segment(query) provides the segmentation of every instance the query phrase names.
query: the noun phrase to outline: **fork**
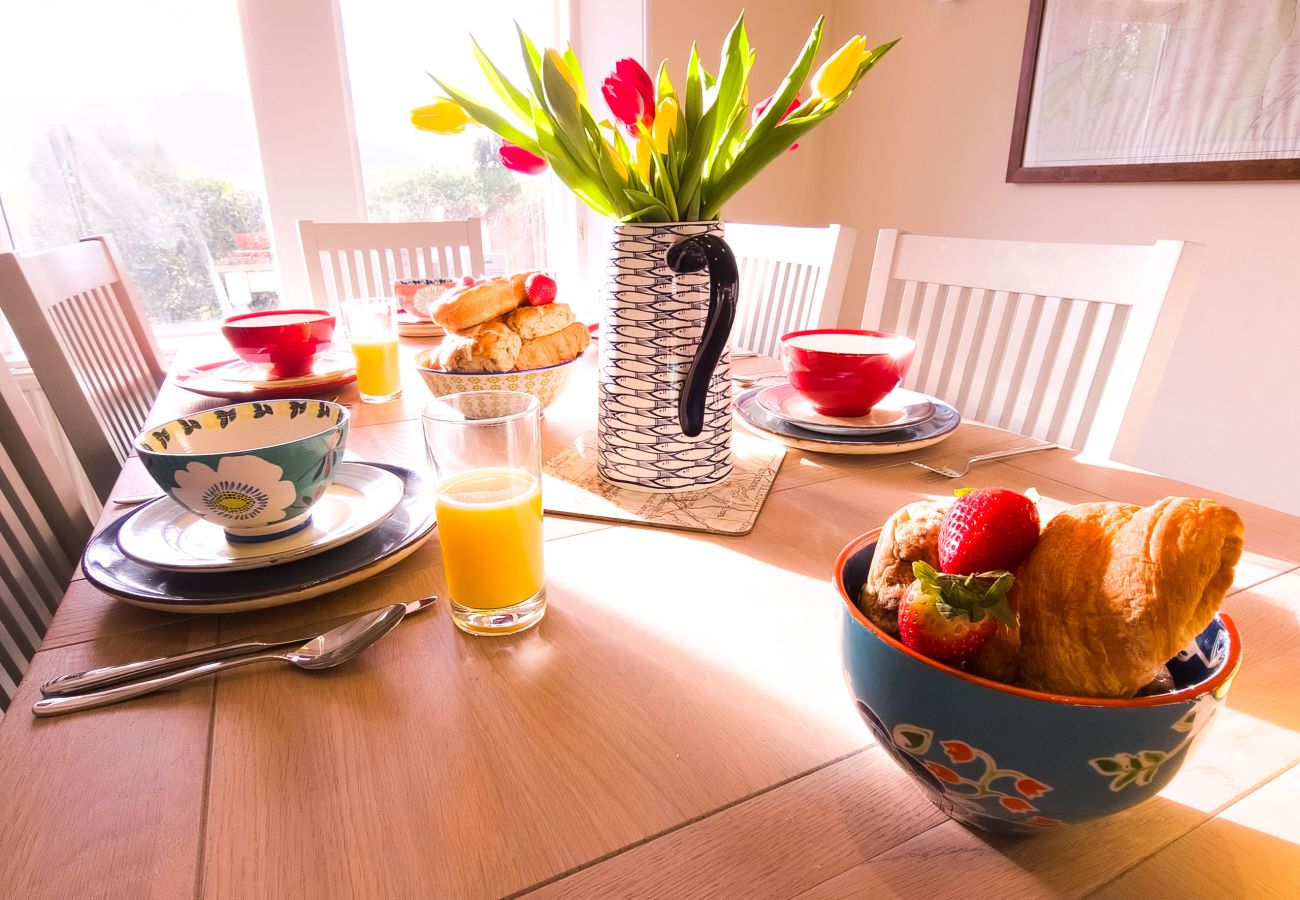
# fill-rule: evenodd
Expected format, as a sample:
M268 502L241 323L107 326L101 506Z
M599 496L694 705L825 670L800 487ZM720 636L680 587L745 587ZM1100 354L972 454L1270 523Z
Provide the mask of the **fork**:
M1047 443L994 452L972 457L966 461L963 467L959 469L947 466L935 466L922 461L913 461L911 464L930 472L950 478L958 478L967 475L973 463L1045 450L1059 448L1056 443Z

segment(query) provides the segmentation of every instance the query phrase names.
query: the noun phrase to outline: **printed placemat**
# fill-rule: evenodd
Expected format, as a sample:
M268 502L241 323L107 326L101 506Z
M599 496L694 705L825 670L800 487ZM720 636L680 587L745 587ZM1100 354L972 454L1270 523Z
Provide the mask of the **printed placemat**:
M629 490L602 480L596 472L596 432L587 433L544 462L543 500L546 513L718 534L744 535L750 532L779 470L787 449L737 429L733 434L733 467L731 475L716 486L692 492L649 493Z

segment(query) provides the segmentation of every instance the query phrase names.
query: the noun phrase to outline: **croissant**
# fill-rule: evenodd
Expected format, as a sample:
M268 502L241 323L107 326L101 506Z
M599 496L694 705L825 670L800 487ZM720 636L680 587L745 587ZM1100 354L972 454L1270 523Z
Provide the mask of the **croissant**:
M1019 681L1028 688L1076 696L1121 698L1133 696L1151 681L1153 672L1187 646L1211 621L1230 585L1243 547L1244 525L1236 512L1207 499L1167 498L1149 507L1109 502L1077 505L1058 514L1044 527L1039 544L1018 571L1012 596L1020 621Z

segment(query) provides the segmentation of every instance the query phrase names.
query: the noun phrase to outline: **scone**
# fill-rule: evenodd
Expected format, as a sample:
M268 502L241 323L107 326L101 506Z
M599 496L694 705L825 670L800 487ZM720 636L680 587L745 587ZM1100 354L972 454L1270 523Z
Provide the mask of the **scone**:
M575 321L571 308L565 303L551 303L543 306L524 305L507 313L503 318L504 323L519 334L525 342L559 331Z
M872 623L894 637L899 636L898 607L915 579L911 563L920 560L938 568L938 537L945 511L945 506L931 501L917 501L900 508L886 521L876 546L870 570L859 599L859 607Z
M523 280L514 277L497 277L448 291L429 304L428 311L431 320L451 332L462 334L475 326L482 324L516 308L524 298Z
M509 371L514 368L523 343L518 334L499 321L490 321L459 334L449 334L445 336L437 354L437 366L445 371L472 373Z
M1078 696L1122 698L1133 696L1152 680L1152 672L1180 651L1210 623L1233 580L1234 567L1242 553L1244 528L1237 513L1209 499L1167 498L1147 508L1112 502L1082 504L1063 511L1048 523L1035 550L1018 571L1012 595L1020 620L1019 682L1033 689Z
M590 343L590 332L585 324L575 321L558 331L532 340L524 341L515 361L515 367L521 370L545 367L572 360L587 349Z

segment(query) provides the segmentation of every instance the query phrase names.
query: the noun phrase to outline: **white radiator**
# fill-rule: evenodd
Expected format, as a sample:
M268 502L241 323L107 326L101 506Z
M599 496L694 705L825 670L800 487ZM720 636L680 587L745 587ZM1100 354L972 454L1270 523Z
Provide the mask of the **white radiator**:
M91 522L97 521L102 511L102 506L91 485L37 379L31 369L15 367L12 371L37 419L53 446L56 457L50 464L60 466L70 474L76 488L78 496Z

